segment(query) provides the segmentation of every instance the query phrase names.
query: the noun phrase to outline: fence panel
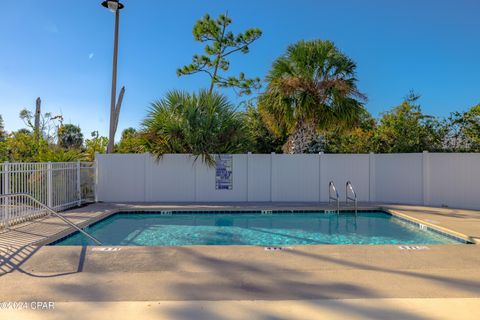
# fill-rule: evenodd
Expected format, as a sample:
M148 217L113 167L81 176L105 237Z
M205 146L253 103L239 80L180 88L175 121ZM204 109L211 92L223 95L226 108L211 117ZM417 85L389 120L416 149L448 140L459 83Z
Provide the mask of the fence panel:
M284 154L273 155L272 168L272 183L271 187L272 193L272 201L314 202L319 200L320 191L319 188L319 154L298 154L294 155Z
M351 154L347 155L341 154L324 154L322 156L320 177L321 201L328 202L329 196L329 190L328 186L330 181L334 181L341 200L345 202L346 182L350 181L355 189L359 201L369 201L369 154Z
M191 160L189 156L182 154L165 155L160 161L145 154L145 169L149 174L145 176L145 201L172 201L187 202L196 200L195 191L195 165Z
M94 201L95 195L95 167L94 163L88 162L60 162L56 163L4 163L0 164L0 195L11 194L25 193L29 194L42 203L58 211L81 205L82 203ZM36 207L29 203L14 200L16 199L4 197L0 199L0 228L17 223L20 223L48 213L44 210Z
M98 200L110 202L210 202L257 202L272 201L309 202L328 201L328 181L334 181L344 202L345 200L345 183L349 179L354 186L360 201L407 204L444 205L462 208L480 209L480 199L477 195L480 187L480 154L465 154L431 153L426 152L407 154L309 154L295 155L273 154L241 154L233 155L233 188L226 190L217 190L215 185L216 169L208 167L199 160L194 163L194 158L189 155L166 155L157 162L149 154L103 154L97 156L98 166Z
M437 206L447 205L457 207L476 208L480 208L480 155L474 153L452 154L435 154L433 153L429 155L428 176L429 177L428 194L425 203Z
M410 154L375 154L375 188L376 200L380 202L394 203L423 204L423 165L422 161L423 155L415 152Z
M80 179L79 183L80 185L80 196L79 198L81 203L87 203L95 201L96 187L96 168L94 162L81 162L80 165L80 175L79 173Z

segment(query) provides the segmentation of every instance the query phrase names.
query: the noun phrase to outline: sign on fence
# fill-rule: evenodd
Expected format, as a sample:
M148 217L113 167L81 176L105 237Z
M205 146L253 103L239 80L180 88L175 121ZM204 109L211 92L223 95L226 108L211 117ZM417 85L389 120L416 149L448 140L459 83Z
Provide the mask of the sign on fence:
M216 177L215 181L217 190L232 190L233 186L233 159L232 155L218 155L215 157L216 165Z

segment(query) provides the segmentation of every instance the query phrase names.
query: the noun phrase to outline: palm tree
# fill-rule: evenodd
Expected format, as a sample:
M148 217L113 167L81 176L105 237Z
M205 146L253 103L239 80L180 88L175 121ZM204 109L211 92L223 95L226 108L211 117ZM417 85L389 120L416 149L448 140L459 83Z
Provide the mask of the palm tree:
M288 47L287 52L282 56L275 60L267 77L268 86L266 91L259 99L259 110L272 131L279 134L286 131L289 137L283 148L284 153L303 153L321 130L344 127L355 123L364 111L363 103L367 98L357 90L355 74L356 64L349 58L337 49L331 41L313 40L315 41L301 41Z
M72 124L61 124L58 128L57 136L58 138L58 143L61 147L69 149L72 148L80 148L83 144L83 135L81 131L80 127Z
M245 152L244 148L247 141L243 122L240 115L228 101L226 97L215 92L211 95L205 90L192 94L175 90L167 93L165 98L153 103L146 118L142 124L143 128L142 133L146 143L146 150L159 157L166 153L187 153L202 157L203 161L211 166L215 163L212 154Z

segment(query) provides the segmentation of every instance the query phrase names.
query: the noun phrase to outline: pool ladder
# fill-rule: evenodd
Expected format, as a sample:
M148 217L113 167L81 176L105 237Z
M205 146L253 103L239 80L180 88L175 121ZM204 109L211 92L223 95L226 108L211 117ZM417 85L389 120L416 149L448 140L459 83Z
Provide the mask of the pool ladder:
M57 217L79 232L85 236L90 239L98 245L103 245L99 240L82 229L61 214L36 199L31 195L27 193L13 193L11 194L0 194L0 199L4 199L3 201L6 205L6 218L9 219L9 211L16 208L22 210L26 210L30 209L35 206L35 205L44 209L51 214ZM24 202L17 205L19 198L24 198ZM8 219L7 224L8 226Z
M355 214L357 214L358 210L358 205L357 196L352 184L350 183L352 182L348 181L346 183L346 194L345 192L346 200L346 204L348 207L348 201L352 201L354 206ZM350 190L350 195L349 193Z
M353 204L356 215L358 211L358 205L357 196L352 184L349 180L346 183L345 199L345 203L347 207L350 200ZM329 204L330 206L333 200L336 204L337 212L338 215L340 212L340 198L337 190L333 181L329 181Z
M333 181L330 181L329 184L329 206L332 202L332 200L336 202L337 212L338 215L340 211L340 204L339 195L337 190Z

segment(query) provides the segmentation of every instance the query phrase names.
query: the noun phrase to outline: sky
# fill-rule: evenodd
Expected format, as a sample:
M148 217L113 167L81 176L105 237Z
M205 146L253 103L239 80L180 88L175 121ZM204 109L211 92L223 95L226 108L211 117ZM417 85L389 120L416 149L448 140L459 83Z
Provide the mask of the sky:
M480 102L480 64L478 58L480 51L480 1L476 0L289 0L122 0L126 7L121 12L118 72L118 85L126 88L117 134L117 141L123 128L138 127L146 115L151 102L162 97L171 89L194 91L208 86L209 80L204 74L177 78L176 69L190 62L193 54L202 52L203 45L193 40L192 31L193 24L206 13L215 17L227 11L232 20L231 31L238 32L251 27L259 27L264 35L252 46L249 54L236 56L231 59L231 75L244 71L247 76L264 78L275 58L284 53L288 45L300 40L328 39L357 63L358 88L368 96L367 109L375 116L399 104L411 88L420 94L423 112L443 117L454 111L462 111ZM85 136L89 137L92 131L97 130L103 135L108 135L108 126L112 62L114 14L101 6L99 0L62 1L58 0L0 0L0 113L3 117L7 132L25 127L17 115L22 108L34 109L36 97L42 97L42 111L63 115L65 122L80 125ZM246 98L238 98L230 88L222 90L236 105Z

